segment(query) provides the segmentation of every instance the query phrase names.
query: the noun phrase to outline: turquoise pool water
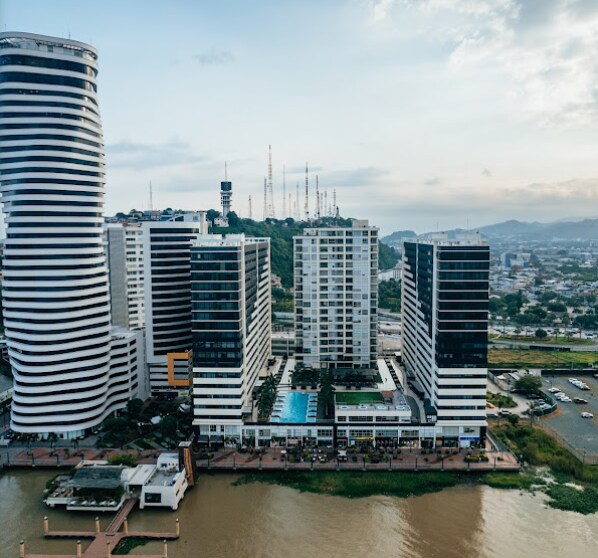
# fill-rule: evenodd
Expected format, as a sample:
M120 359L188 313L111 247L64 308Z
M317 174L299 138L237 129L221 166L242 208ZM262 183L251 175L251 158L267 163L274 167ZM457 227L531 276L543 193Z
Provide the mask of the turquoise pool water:
M316 422L317 410L317 394L312 394L297 392L286 392L278 395L270 421L272 423L303 423Z

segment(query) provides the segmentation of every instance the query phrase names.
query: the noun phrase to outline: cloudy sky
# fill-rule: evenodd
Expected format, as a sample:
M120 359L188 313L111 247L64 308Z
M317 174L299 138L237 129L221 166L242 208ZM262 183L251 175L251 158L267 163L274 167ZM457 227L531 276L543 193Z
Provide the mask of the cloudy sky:
M286 165L287 191L294 194L297 182L303 187L306 160L330 197L335 187L342 215L367 218L386 232L408 228L421 232L469 225L475 227L511 218L542 221L598 215L598 4L595 0L369 0L203 1L105 0L93 2L74 0L0 0L0 28L62 36L92 43L100 52L99 92L104 126L108 170L107 212L148 207L148 183L153 182L155 207L216 208L225 159L234 188L233 208L247 217L249 195L253 195L253 218L261 218L268 147L272 143L276 210L282 210L282 166Z

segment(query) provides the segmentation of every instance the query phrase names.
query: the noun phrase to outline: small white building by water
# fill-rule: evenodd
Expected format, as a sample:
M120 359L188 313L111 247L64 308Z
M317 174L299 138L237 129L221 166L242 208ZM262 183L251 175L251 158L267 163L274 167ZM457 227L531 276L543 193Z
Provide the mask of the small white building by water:
M60 475L55 481L44 502L50 507L65 506L67 510L80 511L118 511L128 498L138 498L140 510L146 507L169 507L176 510L188 487L185 466L179 463L178 455L174 453L166 453L160 455L156 464L142 464L132 467L111 465L106 461L84 461L78 464L73 475Z

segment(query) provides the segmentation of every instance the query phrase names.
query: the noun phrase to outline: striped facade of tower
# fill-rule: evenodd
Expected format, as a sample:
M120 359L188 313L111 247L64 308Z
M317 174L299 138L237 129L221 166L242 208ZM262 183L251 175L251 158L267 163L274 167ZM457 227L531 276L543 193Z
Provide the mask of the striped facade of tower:
M124 379L120 368L111 368L110 354L112 346L107 266L102 234L105 177L103 136L97 97L97 53L94 48L79 42L25 33L0 33L0 194L4 207L6 230L3 264L3 301L6 338L14 385L11 425L18 432L56 432L69 438L97 424L132 397L132 384Z

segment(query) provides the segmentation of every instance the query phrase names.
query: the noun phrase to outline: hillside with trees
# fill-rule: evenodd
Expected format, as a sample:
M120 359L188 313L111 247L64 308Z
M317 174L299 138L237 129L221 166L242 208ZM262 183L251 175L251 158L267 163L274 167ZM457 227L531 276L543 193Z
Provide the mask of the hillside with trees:
M327 217L320 219L317 223L298 222L291 218L283 220L269 219L265 222L259 222L248 219L241 219L232 211L228 216L229 220L229 227L211 227L209 232L220 234L238 234L243 233L248 236L257 237L269 237L271 241L272 272L280 277L284 288L291 288L293 284L293 236L301 235L304 229L315 226L321 227L332 226L350 226L352 222L348 219ZM379 266L381 270L393 268L399 259L398 253L392 248L383 244L379 244Z

